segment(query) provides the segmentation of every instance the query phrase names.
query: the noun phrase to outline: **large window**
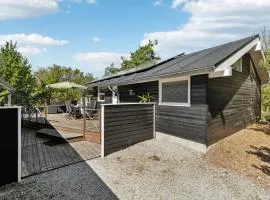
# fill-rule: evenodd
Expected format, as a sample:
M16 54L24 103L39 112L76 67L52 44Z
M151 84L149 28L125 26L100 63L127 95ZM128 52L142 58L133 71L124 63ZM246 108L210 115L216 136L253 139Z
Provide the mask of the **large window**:
M170 79L164 80L160 80L159 89L160 94L159 97L159 103L162 105L166 105L185 106L189 106L190 104L190 77L184 77L186 78Z
M99 85L98 90L98 101L105 101L105 93L106 87L100 87Z
M242 72L242 58L238 59L234 64L233 63L231 67L233 67L231 68L237 71Z

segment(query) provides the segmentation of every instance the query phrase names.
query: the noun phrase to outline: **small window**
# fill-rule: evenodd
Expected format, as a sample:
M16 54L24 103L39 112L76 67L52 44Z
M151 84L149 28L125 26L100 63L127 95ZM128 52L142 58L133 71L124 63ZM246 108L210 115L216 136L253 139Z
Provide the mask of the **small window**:
M165 81L161 81L160 84L160 104L167 105L165 104L171 105L188 106L190 102L189 97L190 96L189 91L189 79L185 80L179 80Z
M242 72L242 58L238 59L231 67L233 67L231 68L237 71Z
M106 88L104 87L98 87L98 101L105 101L105 92Z

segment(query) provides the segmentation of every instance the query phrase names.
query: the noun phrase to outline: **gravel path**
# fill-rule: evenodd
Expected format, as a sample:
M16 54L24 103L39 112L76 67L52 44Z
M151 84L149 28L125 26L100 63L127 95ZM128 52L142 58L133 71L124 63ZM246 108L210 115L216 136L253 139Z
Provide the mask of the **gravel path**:
M26 199L37 200L47 200L52 199L59 200L57 199L70 200L99 199L110 200L118 199L89 166L84 162L72 165L29 177L24 179L21 183L17 184L13 184L0 188L0 199L11 200L15 199L22 200Z
M103 159L101 158L89 161L88 163L120 199L211 199L237 199L241 199L245 200L250 199L261 199L266 200L270 199L270 190L264 189L255 185L245 178L221 168L218 168L206 162L203 154L198 153L186 148L182 147L178 144L168 143L154 140L150 140L133 146L123 151L112 154Z
M150 140L136 145L122 151L109 155L105 159L99 158L62 168L52 171L26 178L19 184L15 184L0 188L0 199L105 199L178 199L210 199L208 200L216 199L220 200L224 199L263 200L270 200L270 189L264 189L254 184L244 177L214 166L205 161L204 155L182 147L178 144L168 143L154 140Z

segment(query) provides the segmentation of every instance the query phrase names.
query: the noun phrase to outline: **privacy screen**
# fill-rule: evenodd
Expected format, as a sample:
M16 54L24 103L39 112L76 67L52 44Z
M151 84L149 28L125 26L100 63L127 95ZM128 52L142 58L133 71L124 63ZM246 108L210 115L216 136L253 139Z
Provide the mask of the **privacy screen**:
M174 103L172 102L179 103L188 103L188 80L186 80L182 81L170 82L162 83L162 102L169 102Z

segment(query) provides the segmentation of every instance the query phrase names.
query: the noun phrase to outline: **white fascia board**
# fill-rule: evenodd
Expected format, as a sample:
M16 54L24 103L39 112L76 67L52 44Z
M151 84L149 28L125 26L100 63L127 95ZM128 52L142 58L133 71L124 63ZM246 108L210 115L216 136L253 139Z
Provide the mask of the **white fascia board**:
M209 78L225 77L232 76L232 67L229 67L225 68L225 69L221 71L217 71L209 73Z
M257 38L253 40L247 45L238 51L229 58L216 67L215 72L219 71L223 71L227 68L229 67L245 54L253 48L257 46L258 44L258 42L260 42L259 38Z

